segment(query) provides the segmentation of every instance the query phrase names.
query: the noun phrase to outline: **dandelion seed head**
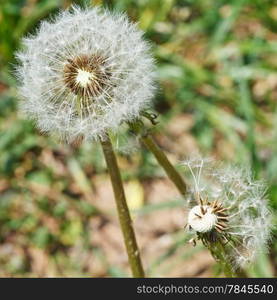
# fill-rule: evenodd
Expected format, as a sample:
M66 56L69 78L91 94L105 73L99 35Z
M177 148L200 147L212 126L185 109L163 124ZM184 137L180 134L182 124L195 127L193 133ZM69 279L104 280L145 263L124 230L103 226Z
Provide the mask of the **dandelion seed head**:
M207 167L202 163L197 162L196 166L191 165L193 161L192 159L187 165L192 173L192 185L197 187L190 189L193 191L194 205L188 213L187 222L190 228L196 232L197 236L209 249L218 242L221 243L226 251L226 258L233 263L233 269L244 267L248 263L253 261L259 252L265 250L271 235L272 225L272 215L268 207L268 203L266 195L266 187L264 182L254 180L249 169L236 166L226 166L217 164L211 161ZM207 214L206 219L204 218L205 214Z
M17 55L20 64L17 68L17 75L20 83L19 92L22 99L20 107L25 114L35 121L42 132L58 135L66 141L74 140L80 136L88 140L95 140L103 137L107 130L117 131L118 126L125 121L131 121L139 116L140 112L150 106L155 90L155 77L154 64L149 45L143 38L143 34L136 25L131 23L125 15L98 8L92 8L82 9L74 6L69 10L63 11L50 21L43 21L35 34L23 39L23 48Z

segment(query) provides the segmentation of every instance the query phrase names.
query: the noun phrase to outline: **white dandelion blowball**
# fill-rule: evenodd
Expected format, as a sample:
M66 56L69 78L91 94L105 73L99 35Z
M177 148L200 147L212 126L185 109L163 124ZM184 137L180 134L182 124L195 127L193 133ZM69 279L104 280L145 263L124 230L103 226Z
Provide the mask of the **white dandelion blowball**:
M191 193L192 204L188 210L187 223L188 227L196 233L196 237L203 242L217 259L223 259L231 263L233 269L244 267L249 263L253 261L259 252L265 251L271 236L272 224L272 216L266 195L266 188L264 182L260 181L254 180L249 169L233 166L225 167L214 163L210 160L199 159L188 160L185 164L190 170L192 176ZM195 243L195 239L191 240Z
M32 119L36 121L38 127L42 132L59 135L64 140L71 141L80 136L88 140L95 140L104 137L107 130L115 130L123 121L131 121L139 116L141 111L148 108L154 93L154 81L155 77L154 64L148 43L143 39L143 34L136 25L131 23L124 14L115 13L97 8L82 9L74 6L71 10L61 12L52 22L43 21L35 35L23 39L23 50L17 54L20 64L17 69L17 73L20 84L19 91L21 98L21 109Z

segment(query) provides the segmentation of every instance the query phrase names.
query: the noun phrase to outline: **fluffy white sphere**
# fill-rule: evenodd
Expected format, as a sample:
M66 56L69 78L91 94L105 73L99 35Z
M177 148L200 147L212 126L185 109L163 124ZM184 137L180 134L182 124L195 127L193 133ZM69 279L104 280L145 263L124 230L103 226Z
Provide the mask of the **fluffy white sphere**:
M74 6L71 10L62 12L51 22L42 22L36 34L23 40L23 50L17 54L20 64L17 69L18 78L20 82L21 108L31 119L35 120L40 130L47 133L57 134L66 141L71 141L78 137L93 140L103 137L108 129L115 130L124 121L131 121L138 116L142 110L148 107L154 92L154 65L152 57L149 51L149 45L143 39L143 33L122 14L118 14L97 8L83 9Z

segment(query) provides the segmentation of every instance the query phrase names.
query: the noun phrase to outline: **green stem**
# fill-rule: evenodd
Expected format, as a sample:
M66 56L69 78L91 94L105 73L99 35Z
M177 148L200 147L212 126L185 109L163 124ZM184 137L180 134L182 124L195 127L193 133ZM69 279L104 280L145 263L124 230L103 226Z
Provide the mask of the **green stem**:
M109 171L113 189L116 203L119 220L124 239L125 244L128 256L130 266L134 277L144 277L144 272L140 257L132 222L127 204L120 173L117 162L109 136L107 135L106 139L101 142L107 166Z
M225 251L224 247L223 246L220 242L216 242L217 248L218 248L216 252L217 253L214 253L214 257L217 257L219 261L219 262L223 268L223 272L224 272L226 277L232 277L230 278L237 277L233 270L232 269L231 265L226 256L224 255ZM212 254L214 252L212 251L210 250Z
M226 277L247 278L247 274L246 273L243 269L238 269L234 270L233 271L231 262L227 255L225 254L225 250L223 245L218 241L210 247L208 245L207 247L216 261L221 265L224 273Z
M181 194L181 195L185 195L187 191L187 187L185 182L181 176L168 159L166 155L164 153L159 147L154 140L147 130L144 129L142 123L137 122L135 123L131 123L129 124L131 128L139 137L141 141L146 147L155 157L166 173L167 175L170 179L175 185Z

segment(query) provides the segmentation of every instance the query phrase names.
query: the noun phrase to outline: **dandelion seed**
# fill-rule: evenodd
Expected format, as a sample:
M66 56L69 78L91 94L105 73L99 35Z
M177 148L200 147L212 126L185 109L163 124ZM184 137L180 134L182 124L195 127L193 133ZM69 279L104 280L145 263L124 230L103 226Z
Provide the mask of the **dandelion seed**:
M193 179L191 192L195 203L191 205L188 215L187 222L188 227L196 233L196 239L191 240L195 244L197 239L201 240L205 246L209 249L217 260L225 260L231 263L233 269L242 268L248 263L253 261L258 253L264 250L270 238L272 226L272 219L265 193L266 189L264 183L260 181L254 181L249 170L237 167L223 167L213 164L211 160L206 161L201 159L186 161L185 164L190 169Z
M17 73L20 84L21 108L30 118L36 121L37 125L42 132L58 135L63 139L70 142L80 138L91 140L102 139L107 130L117 131L118 126L125 121L131 121L138 117L141 111L149 107L154 91L154 66L148 43L144 41L142 32L122 14L118 14L96 8L81 9L75 6L70 10L62 12L51 22L42 22L36 34L23 40L23 50L17 54L20 65L17 69Z

